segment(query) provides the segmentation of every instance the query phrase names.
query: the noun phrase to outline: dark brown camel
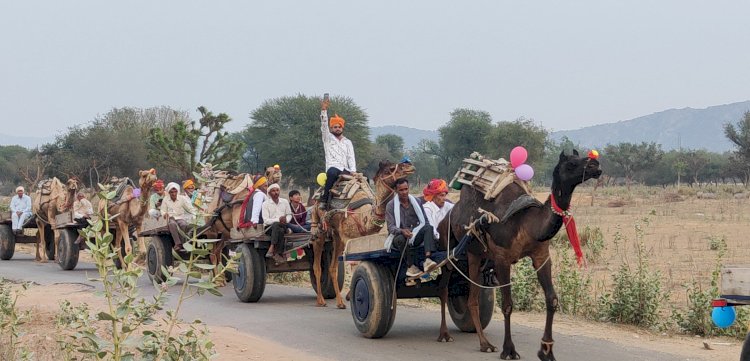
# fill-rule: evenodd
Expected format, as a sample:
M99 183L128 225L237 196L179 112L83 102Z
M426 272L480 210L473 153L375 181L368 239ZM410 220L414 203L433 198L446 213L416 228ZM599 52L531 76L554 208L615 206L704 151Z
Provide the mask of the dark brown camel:
M472 281L481 284L480 268L483 260L493 260L500 285L510 284L510 267L523 257L531 257L534 268L538 270L537 277L544 292L547 313L545 327L538 356L543 361L555 360L553 352L552 324L558 301L552 282L551 265L549 258L549 240L557 233L563 224L563 218L552 210L550 197L543 205L533 199L520 206L516 203L510 213L506 215L513 201L526 193L518 183L512 183L492 201L485 200L483 194L468 186L462 188L460 200L439 227L441 243L445 243L449 229L453 248L466 232L463 226L479 216L478 208L490 211L500 219L507 217L503 222L489 224L483 227L485 249L482 243L473 238L468 247L468 273ZM551 196L563 211L569 210L572 195L577 185L591 178L597 178L602 174L597 159L580 158L575 150L572 155L560 154L559 161L554 169ZM511 338L510 318L512 311L511 287L501 287L502 297L502 310L504 317L504 340L501 359L520 359ZM487 340L481 326L479 316L479 300L480 288L472 283L468 299L468 309L479 338L481 352L496 352L497 348ZM445 308L448 297L447 287L440 290L442 316L439 341L453 341L447 330L445 318ZM447 277L451 270L445 267Z

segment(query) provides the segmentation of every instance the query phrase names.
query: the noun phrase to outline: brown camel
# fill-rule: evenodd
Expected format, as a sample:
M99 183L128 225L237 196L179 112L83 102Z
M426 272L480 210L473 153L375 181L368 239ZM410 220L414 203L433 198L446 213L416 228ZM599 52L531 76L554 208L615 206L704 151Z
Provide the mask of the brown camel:
M35 195L32 202L32 212L36 217L36 221L38 232L38 238L36 246L36 261L43 262L47 262L48 258L46 250L46 226L49 225L53 233L54 245L53 251L54 257L53 259L57 259L58 232L55 228L55 216L70 209L75 199L75 194L79 187L79 181L74 177L69 178L65 186L59 179L55 177L41 182L40 187L35 191Z
M379 169L374 178L376 189L375 204L365 204L354 210L334 210L328 215L316 205L312 213L312 230L311 228L314 257L313 269L317 284L317 306L327 306L322 294L321 279L322 268L321 264L326 238L330 237L334 246L329 272L336 294L337 307L341 309L347 308L341 297L338 281L338 258L343 254L346 244L350 239L378 233L385 223L385 206L394 195L394 186L397 179L402 178L414 173L415 169L411 163L402 163L394 164L388 161L379 163ZM350 204L357 203L369 197L371 192L360 190L353 195ZM321 223L321 219L326 221Z
M116 229L114 243L114 249L118 251L121 259L132 252L132 246L130 241L129 228L131 225L135 227L137 236L141 233L144 217L147 213L149 199L152 187L152 185L157 181L156 171L152 169L147 171L143 170L139 172L139 178L140 196L134 197L134 187L128 184L122 192L120 199L113 203L108 204L108 213L110 217L115 217ZM139 252L145 253L146 249L144 237L138 237L138 248ZM100 201L98 208L99 214L102 214L104 202ZM120 253L124 241L125 255Z
M462 238L467 231L462 227L479 217L478 208L489 211L503 221L482 226L481 233L482 242L472 239L468 246L468 273L472 281L481 284L482 276L480 270L483 259L493 261L500 285L509 285L511 266L524 257L530 257L545 295L546 311L546 322L538 357L543 361L555 360L553 352L552 324L558 301L552 284L551 263L549 259L549 240L557 233L563 224L563 216L569 209L572 195L577 185L591 178L598 178L602 172L596 159L581 158L575 149L572 155L560 154L558 163L554 169L551 195L543 205L532 197L526 195L525 191L518 183L512 183L493 200L485 200L484 195L472 188L464 185L459 201L439 227L441 243L445 243L446 235L450 233L451 246L455 247L457 240ZM511 287L501 287L505 331L501 359L520 359L511 338L510 319L512 310ZM479 316L479 302L480 288L472 283L468 299L468 308L480 341L480 351L485 352L496 352L497 348L488 342L482 329ZM439 341L453 341L447 330L445 318L445 308L448 297L448 288L441 288L440 293L442 314ZM444 277L450 277L451 268L444 267ZM559 206L558 211L553 211L552 202ZM520 197L523 202L512 202Z

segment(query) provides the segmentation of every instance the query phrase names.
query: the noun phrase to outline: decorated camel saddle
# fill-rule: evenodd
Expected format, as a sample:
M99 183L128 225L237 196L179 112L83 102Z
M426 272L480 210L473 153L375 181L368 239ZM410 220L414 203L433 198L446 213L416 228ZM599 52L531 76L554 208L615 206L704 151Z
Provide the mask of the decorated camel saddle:
M477 152L473 152L470 157L463 160L462 167L457 172L450 183L451 188L459 190L465 185L472 187L483 194L486 200L491 200L498 196L506 187L512 183L516 183L529 194L531 193L528 183L517 178L513 169L508 161L502 158L496 160L484 157Z
M374 193L368 182L366 177L361 173L353 173L351 174L341 174L336 182L331 189L330 210L338 210L347 209L354 210L366 204L372 204L375 198ZM364 191L367 195L367 197L352 203L352 199L358 191ZM321 186L316 192L314 197L320 199L324 190Z
M115 204L126 201L138 196L133 194L129 194L125 195L125 191L127 186L131 186L133 190L139 188L130 178L126 177L119 178L117 177L111 177L107 182L107 183L115 193L114 198L110 202Z

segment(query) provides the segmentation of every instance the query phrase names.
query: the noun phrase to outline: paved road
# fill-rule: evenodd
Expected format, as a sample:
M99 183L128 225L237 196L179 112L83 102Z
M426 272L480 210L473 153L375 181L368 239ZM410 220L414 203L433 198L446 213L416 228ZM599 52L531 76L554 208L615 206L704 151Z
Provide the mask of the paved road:
M362 338L352 323L350 310L337 310L331 302L329 307L319 308L314 306L314 293L311 289L276 285L268 285L260 303L246 304L238 301L230 284L221 290L225 297L206 296L188 301L182 314L185 319L199 318L213 325L233 327L241 331L280 343L301 351L300 360L307 354L338 360L384 360L391 359L414 360L499 360L499 353L479 353L477 335L462 333L450 324L451 332L455 339L453 343L435 343L439 324L439 313L429 310L404 307L399 308L394 326L385 338L374 340ZM555 353L559 360L599 361L662 360L690 360L683 357L632 347L626 347L609 342L586 337L555 334ZM31 281L41 284L68 283L86 283L86 271L93 277L96 271L93 265L82 263L74 271L62 271L55 263L41 264L35 263L30 255L16 253L12 261L0 261L0 276L7 279ZM542 330L514 325L513 334L517 350L524 360L535 360ZM493 320L488 327L490 339L499 347L502 343L502 324L497 320ZM153 289L145 275L141 282L145 294L151 294Z

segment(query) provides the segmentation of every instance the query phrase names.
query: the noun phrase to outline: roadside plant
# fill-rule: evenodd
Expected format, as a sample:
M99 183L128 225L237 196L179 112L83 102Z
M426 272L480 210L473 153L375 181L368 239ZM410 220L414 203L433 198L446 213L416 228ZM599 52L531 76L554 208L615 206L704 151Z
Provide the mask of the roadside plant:
M208 330L198 319L186 327L177 327L180 322L179 312L185 301L206 292L221 296L215 284L223 282L224 271L236 268L236 259L228 259L225 265L219 265L216 274L206 276L201 270L213 269L213 265L200 262L210 253L211 243L204 242L194 237L183 245L189 256L183 258L175 252L176 267L161 268L166 280L161 284L153 283L157 294L147 298L140 296L138 282L144 271L134 263L133 253L124 257L122 267L118 269L113 261L120 256L113 249L113 236L109 229L110 218L106 205L100 219L89 221L90 225L81 232L96 264L98 276L89 280L101 283L101 290L95 294L104 298L106 303L105 311L95 312L85 305L74 306L65 300L61 304L61 313L56 317L59 334L58 344L66 360L207 360L215 353L214 346L208 337ZM179 292L174 309L161 312L165 307L169 287L180 284ZM101 190L98 195L103 202L111 201L116 194L107 187L99 185ZM182 279L172 275L176 270L185 275Z
M511 294L513 298L513 309L520 311L537 311L543 309L544 301L542 295L541 288L537 280L537 274L533 268L531 259L528 256L520 260L512 267L511 286ZM502 307L502 298L500 289L498 289L496 298L498 306Z
M555 276L555 288L558 298L559 303L558 310L563 313L574 315L587 314L586 312L592 308L591 300L592 288L592 283L591 276L580 268L575 261L567 248L561 248L558 252L558 256L556 262L558 270Z
M724 236L717 236L713 235L708 238L709 242L709 249L715 251L724 251L727 249L727 245L726 240Z
M0 278L0 359L5 360L29 360L33 358L33 353L29 351L26 347L21 346L19 339L24 333L20 327L30 319L30 311L19 311L17 307L17 302L22 293L29 287L27 283L20 284L21 289L13 290L8 282Z

